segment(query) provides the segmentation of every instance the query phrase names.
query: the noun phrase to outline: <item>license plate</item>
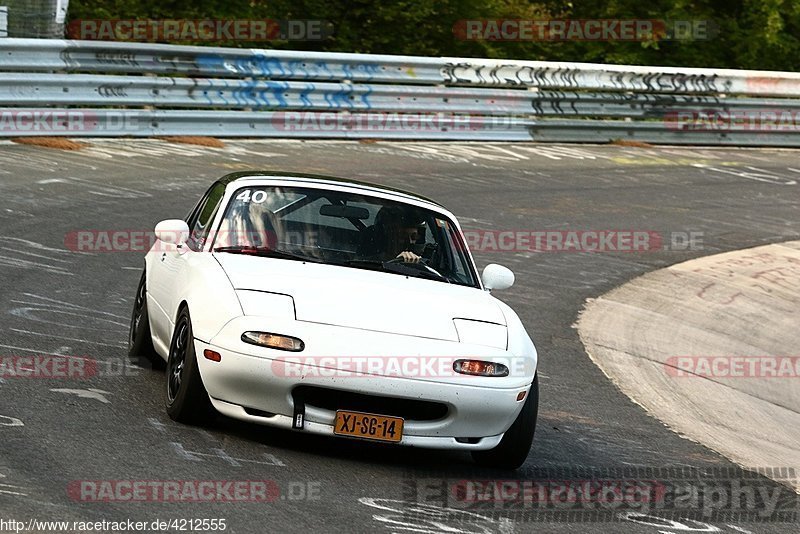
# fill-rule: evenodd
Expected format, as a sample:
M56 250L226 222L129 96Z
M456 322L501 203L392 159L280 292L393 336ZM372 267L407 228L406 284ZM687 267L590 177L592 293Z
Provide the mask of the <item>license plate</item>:
M334 428L334 434L388 442L401 442L404 420L401 418L359 412L337 411Z

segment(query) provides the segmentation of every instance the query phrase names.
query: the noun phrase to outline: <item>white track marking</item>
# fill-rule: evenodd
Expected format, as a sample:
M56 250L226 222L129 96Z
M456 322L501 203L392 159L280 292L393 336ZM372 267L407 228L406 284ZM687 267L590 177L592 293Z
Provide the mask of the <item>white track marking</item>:
M362 497L359 502L367 506L383 511L383 513L372 515L373 519L384 524L393 532L402 531L423 534L489 534L496 533L503 534L513 532L514 524L509 519L497 520L472 512L422 503L389 499ZM455 522L453 516L459 516Z
M738 532L740 532L744 534L755 534L751 531L735 525L727 524L728 527Z
M42 350L5 344L0 344L0 347L6 348L14 350L19 350L36 354L47 355L58 355L54 351Z
M110 325L127 329L130 321L124 316L102 311L30 293L22 293L29 299L25 300L13 299L9 302L24 305L9 309L8 313L28 320L71 328L98 330L103 330ZM77 317L81 319L80 324L74 324L70 321L65 323L49 318L40 317L39 314L55 314L67 317ZM95 326L87 326L86 321L88 315ZM96 325L101 322L104 325Z
M86 319L86 314L76 311L68 311L63 309L51 308L27 307L19 307L9 310L10 314L32 321L43 322L49 324L72 328L76 328L98 330L104 330L98 327L89 327L82 325L78 325L43 319L36 316L33 312L42 311ZM94 318L94 321L100 321L127 328L128 324L106 318Z
M710 533L723 532L720 528L710 524L690 519L681 519L681 521L663 518L657 516L644 514L640 512L621 512L618 517L637 524L655 527L663 529L670 529L667 531L660 531L668 534L674 531L687 532L703 532ZM691 522L692 525L686 524Z
M103 403L110 404L111 402L104 395L110 395L110 393L102 390L90 388L91 389L79 389L57 388L52 388L50 391L76 395L80 398L92 399L97 400Z
M124 348L126 347L125 343L114 344L89 340L86 339L65 337L61 335L56 335L31 331L23 329L11 328L8 330L20 333L44 337L49 337L61 340L75 341L78 342L98 345L119 348Z
M11 489L17 489L15 490L25 489L18 486L4 483L0 483L0 494L5 494L21 496L27 496L27 494L16 491L11 491ZM0 473L0 479L6 478L6 475Z
M164 424L159 421L155 418L150 417L152 418L148 418L148 422L155 428L159 431L162 432L166 432L167 425Z
M123 319L127 317L119 315L94 309L55 299L34 294L30 293L23 293L24 296L46 301L52 303L70 307L77 309L89 311L96 313L107 315L118 318ZM20 303L31 304L33 303L27 302L22 302Z
M11 241L23 244L36 249L68 255L73 253L69 251L64 249L50 247L37 242L32 241L20 238L7 236L0 236L0 240L5 241Z
M7 247L0 246L0 250L4 250L28 256L35 257L52 261L63 263L73 263L68 260L48 257L41 254L38 254L31 252L15 249Z
M259 460L245 459L231 456L222 449L216 448L210 449L213 453L204 453L186 450L181 443L175 442L170 442L171 448L182 458L188 461L199 462L205 461L202 458L216 458L225 462L233 467L241 467L243 463L284 467L287 465L272 454L265 453L261 455L265 460Z
M5 490L0 488L0 494L4 494L22 496L26 496L28 495L23 493L11 491Z
M20 419L9 416L0 415L0 426L15 427L20 426L24 426L24 423Z
M532 154L554 160L561 160L562 157L551 152L543 147L519 147L522 149Z
M88 190L90 194L118 199L123 198L144 198L151 197L151 194L140 190L114 185L100 183L85 179L74 177L69 177L68 180L79 184L88 188L94 188L94 190Z
M0 264L12 267L27 269L39 269L54 273L55 274L61 274L70 276L74 273L60 267L26 260L2 257L0 255Z
M694 167L714 171L720 173L756 181L778 185L797 185L797 180L787 180L771 171L748 166L744 167L752 172L735 169L720 168L698 163L691 165Z
M66 266L73 263L70 258L69 251L54 248L32 241L15 237L5 236L0 236L0 250L5 251L0 257L0 265L29 269L41 269L58 274L73 275ZM22 250L26 248L31 250ZM63 257L54 257L59 255Z

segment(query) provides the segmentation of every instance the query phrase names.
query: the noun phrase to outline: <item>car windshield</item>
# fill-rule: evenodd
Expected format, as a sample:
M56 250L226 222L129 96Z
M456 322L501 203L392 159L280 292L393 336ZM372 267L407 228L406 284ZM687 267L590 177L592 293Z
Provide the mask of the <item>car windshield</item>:
M252 254L291 260L309 261L418 277L448 283L479 287L462 237L453 222L441 213L407 204L359 194L311 188L264 186L250 186L238 189L232 196L212 246L215 252Z

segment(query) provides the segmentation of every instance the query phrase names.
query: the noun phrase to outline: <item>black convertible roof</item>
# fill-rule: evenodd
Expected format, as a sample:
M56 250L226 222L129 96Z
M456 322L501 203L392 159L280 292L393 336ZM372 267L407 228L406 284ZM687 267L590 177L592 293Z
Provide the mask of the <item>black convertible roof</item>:
M217 180L222 184L227 185L235 181L246 178L271 177L297 178L318 183L329 183L350 184L373 190L377 192L382 191L388 191L405 195L412 198L430 203L440 207L444 207L439 203L421 195L400 189L377 184L327 175L303 173L284 171L239 171L230 173Z

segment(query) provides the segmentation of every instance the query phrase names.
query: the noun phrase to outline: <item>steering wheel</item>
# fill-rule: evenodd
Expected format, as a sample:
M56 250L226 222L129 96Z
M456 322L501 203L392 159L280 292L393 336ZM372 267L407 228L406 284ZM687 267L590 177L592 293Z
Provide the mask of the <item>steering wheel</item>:
M411 267L416 266L420 266L424 268L423 270L430 272L447 281L450 282L449 278L443 275L437 270L429 265L430 261L428 258L420 258L420 260L416 262L405 262L400 258L395 258L384 263L395 264L399 264L406 265Z

